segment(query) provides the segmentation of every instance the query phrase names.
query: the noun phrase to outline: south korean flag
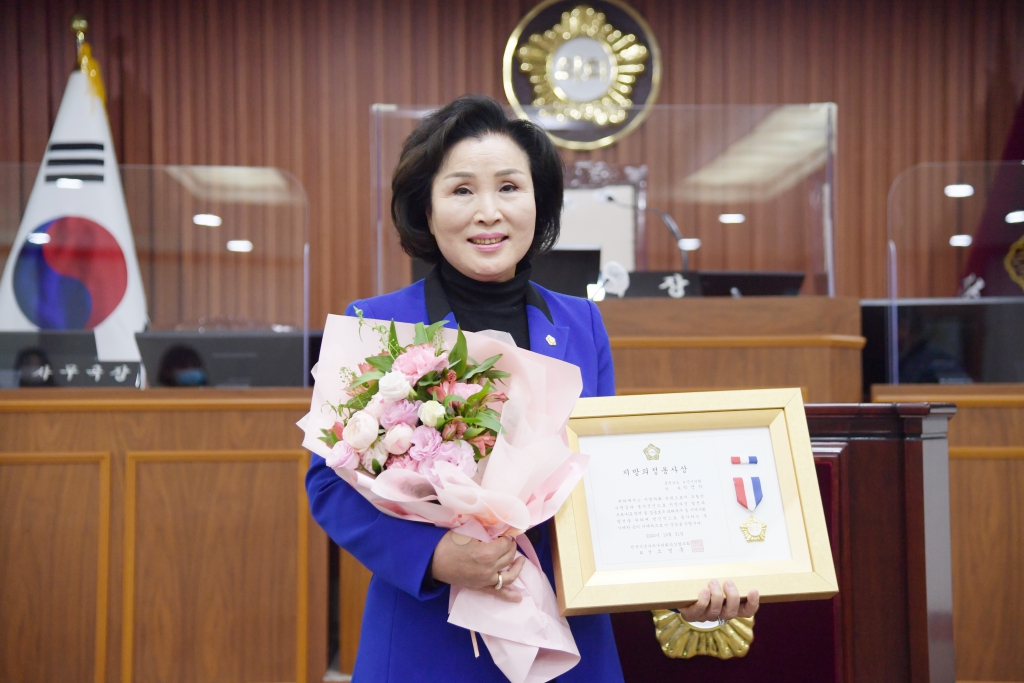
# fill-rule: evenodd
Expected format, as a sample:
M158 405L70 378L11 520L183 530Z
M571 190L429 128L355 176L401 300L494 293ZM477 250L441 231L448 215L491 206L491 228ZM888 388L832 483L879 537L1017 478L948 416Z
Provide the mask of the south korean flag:
M756 476L733 477L737 502L748 510L753 511L762 500L762 491L760 478Z

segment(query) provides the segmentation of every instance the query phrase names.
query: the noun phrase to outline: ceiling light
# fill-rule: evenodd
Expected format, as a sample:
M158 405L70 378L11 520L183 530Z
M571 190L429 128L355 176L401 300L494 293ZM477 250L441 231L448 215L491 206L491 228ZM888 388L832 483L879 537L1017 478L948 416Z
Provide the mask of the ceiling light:
M974 193L974 187L968 184L952 184L946 186L944 189L944 193L947 197L958 198L971 197Z
M219 227L222 223L221 217L213 214L197 214L193 216L193 223L200 226Z
M973 239L971 235L965 234L958 234L950 237L949 242L950 246L957 247L967 247L971 246Z
M726 224L740 224L746 221L745 215L737 213L731 214L723 214L719 215L718 219L721 223Z
M253 251L253 245L251 241L247 240L231 240L227 242L227 249L232 252L245 253Z
M1014 224L1019 223L1024 223L1024 210L1020 210L1011 212L1006 215L1005 220L1008 223Z
M36 232L31 234L27 237L27 241L33 244L40 245L46 244L51 241L51 237L46 233L40 233Z
M678 241L679 248L684 251L695 251L699 249L701 245L701 240L698 238L683 238Z
M56 187L62 189L81 189L84 183L81 179L73 178L58 178L56 181Z

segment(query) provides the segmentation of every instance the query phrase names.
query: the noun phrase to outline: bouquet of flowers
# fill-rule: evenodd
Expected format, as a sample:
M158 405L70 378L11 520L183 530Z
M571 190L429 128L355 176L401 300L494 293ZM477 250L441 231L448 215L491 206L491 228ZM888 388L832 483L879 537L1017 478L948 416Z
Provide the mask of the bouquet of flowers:
M405 346L399 344L395 323L369 325L357 308L360 331L365 324L378 336L383 350L359 363L357 370L343 368L340 372L349 399L343 403L328 405L338 419L332 427L323 429L320 439L332 449L326 463L332 468L360 469L367 474L377 475L390 467L416 471L435 485L440 481L435 468L437 462L448 462L469 477L476 476L478 461L489 455L501 430L499 406L507 400L505 394L497 391L492 383L509 377L508 373L493 368L502 356L497 354L479 363L468 357L466 337L459 329L455 345L449 352L445 348L441 333L442 322L428 327L419 322L415 325L413 342Z
M512 586L522 594L522 602L510 604L493 594L452 586L448 622L481 634L495 663L513 683L548 681L573 668L580 657L567 622L559 614L554 592L524 531L553 517L577 484L589 459L569 449L564 428L583 387L579 369L571 364L517 348L509 335L495 332L466 333L443 328L443 323L429 326L366 320L360 317L328 316L319 361L313 370L315 382L310 412L298 424L305 434L302 446L323 457L336 473L384 514L446 528L486 543L504 534L515 539L528 560Z

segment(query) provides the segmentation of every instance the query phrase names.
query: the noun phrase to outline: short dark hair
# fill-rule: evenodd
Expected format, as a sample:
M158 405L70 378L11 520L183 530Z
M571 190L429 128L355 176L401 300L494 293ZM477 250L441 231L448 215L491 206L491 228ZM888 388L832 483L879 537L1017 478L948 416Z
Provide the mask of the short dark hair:
M480 95L467 95L426 116L405 141L399 162L393 174L391 212L404 251L412 257L435 263L440 260L441 254L428 225L427 212L431 205L431 192L434 179L450 149L459 142L468 138L479 139L489 134L503 135L515 142L528 156L533 184L536 209L535 235L526 258L550 250L558 240L563 199L564 166L553 144L544 131L530 121L510 117L495 99Z

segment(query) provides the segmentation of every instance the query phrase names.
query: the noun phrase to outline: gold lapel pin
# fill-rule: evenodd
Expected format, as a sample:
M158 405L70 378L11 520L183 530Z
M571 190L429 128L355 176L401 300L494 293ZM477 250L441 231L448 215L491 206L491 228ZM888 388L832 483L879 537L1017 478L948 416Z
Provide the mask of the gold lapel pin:
M555 346L556 345L556 341L554 337L550 334L545 337L547 343L551 346Z

